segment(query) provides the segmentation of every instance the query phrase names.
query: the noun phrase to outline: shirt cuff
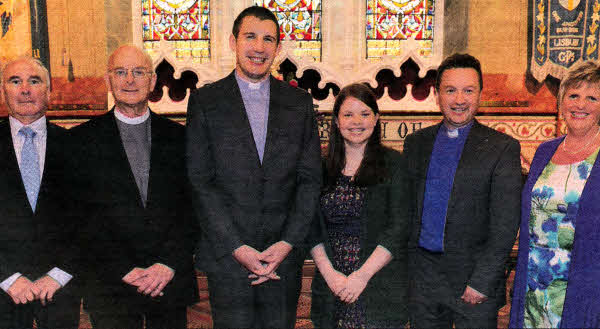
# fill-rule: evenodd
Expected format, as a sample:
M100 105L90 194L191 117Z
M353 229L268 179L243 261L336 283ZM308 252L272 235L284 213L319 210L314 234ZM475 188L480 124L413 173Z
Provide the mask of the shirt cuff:
M22 274L18 272L16 273L15 273L5 280L0 283L0 288L6 292L12 285L21 275Z
M55 267L46 274L51 278L55 280L63 287L73 278L73 276L66 272L56 267Z
M155 264L161 265L166 267L174 273L172 274L175 274L175 270L172 268L162 263L157 263Z

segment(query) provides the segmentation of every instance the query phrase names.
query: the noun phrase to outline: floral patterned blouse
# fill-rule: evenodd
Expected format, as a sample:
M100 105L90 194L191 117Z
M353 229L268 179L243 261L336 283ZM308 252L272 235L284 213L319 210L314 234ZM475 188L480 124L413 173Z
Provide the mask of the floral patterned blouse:
M528 281L525 302L525 309L524 326L531 328L559 328L560 324L567 285L570 260L576 225L575 221L579 204L579 200L598 153L597 149L595 152L582 161L572 164L558 165L550 161L544 169L533 188L529 224L529 242Z

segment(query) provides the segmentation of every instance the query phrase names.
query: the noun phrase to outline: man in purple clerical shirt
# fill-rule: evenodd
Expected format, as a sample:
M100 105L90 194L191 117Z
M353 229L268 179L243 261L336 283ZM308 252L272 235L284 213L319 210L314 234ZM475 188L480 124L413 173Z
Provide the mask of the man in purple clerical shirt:
M410 288L410 324L415 327L457 328L462 327L473 328L496 327L498 308L505 304L505 280L504 265L515 239L519 217L521 179L519 143L513 138L480 124L474 117L478 110L483 82L480 61L467 54L455 54L445 59L439 66L435 89L437 103L443 116L441 123L415 132L406 138L404 146L408 173L412 181L409 187L416 200L413 206L413 228L410 238L412 278Z

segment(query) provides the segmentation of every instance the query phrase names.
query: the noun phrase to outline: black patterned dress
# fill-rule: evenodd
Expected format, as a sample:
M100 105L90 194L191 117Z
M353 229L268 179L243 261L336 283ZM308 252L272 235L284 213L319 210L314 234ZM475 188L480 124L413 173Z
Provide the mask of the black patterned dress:
M340 176L336 182L334 189L322 194L320 202L326 225L328 235L328 239L333 251L332 264L334 268L345 275L349 275L360 268L360 261L359 257L360 247L361 223L360 213L364 203L366 188L356 187L349 176ZM336 298L335 313L334 317L337 328L366 328L365 306L361 295L353 304L347 304Z

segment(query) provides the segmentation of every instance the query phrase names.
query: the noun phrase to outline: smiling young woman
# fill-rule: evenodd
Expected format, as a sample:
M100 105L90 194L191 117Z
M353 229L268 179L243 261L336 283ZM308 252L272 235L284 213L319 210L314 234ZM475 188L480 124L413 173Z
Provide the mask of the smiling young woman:
M404 169L402 156L397 152L382 146L378 107L374 93L365 84L353 84L342 89L336 99L333 110L333 121L325 166L325 186L321 192L319 220L313 222L310 245L313 258L318 269L312 284L312 299L311 318L316 328L404 328L408 317L406 308L407 286L407 254L408 224L407 217L402 215L402 205L407 203L402 187Z

